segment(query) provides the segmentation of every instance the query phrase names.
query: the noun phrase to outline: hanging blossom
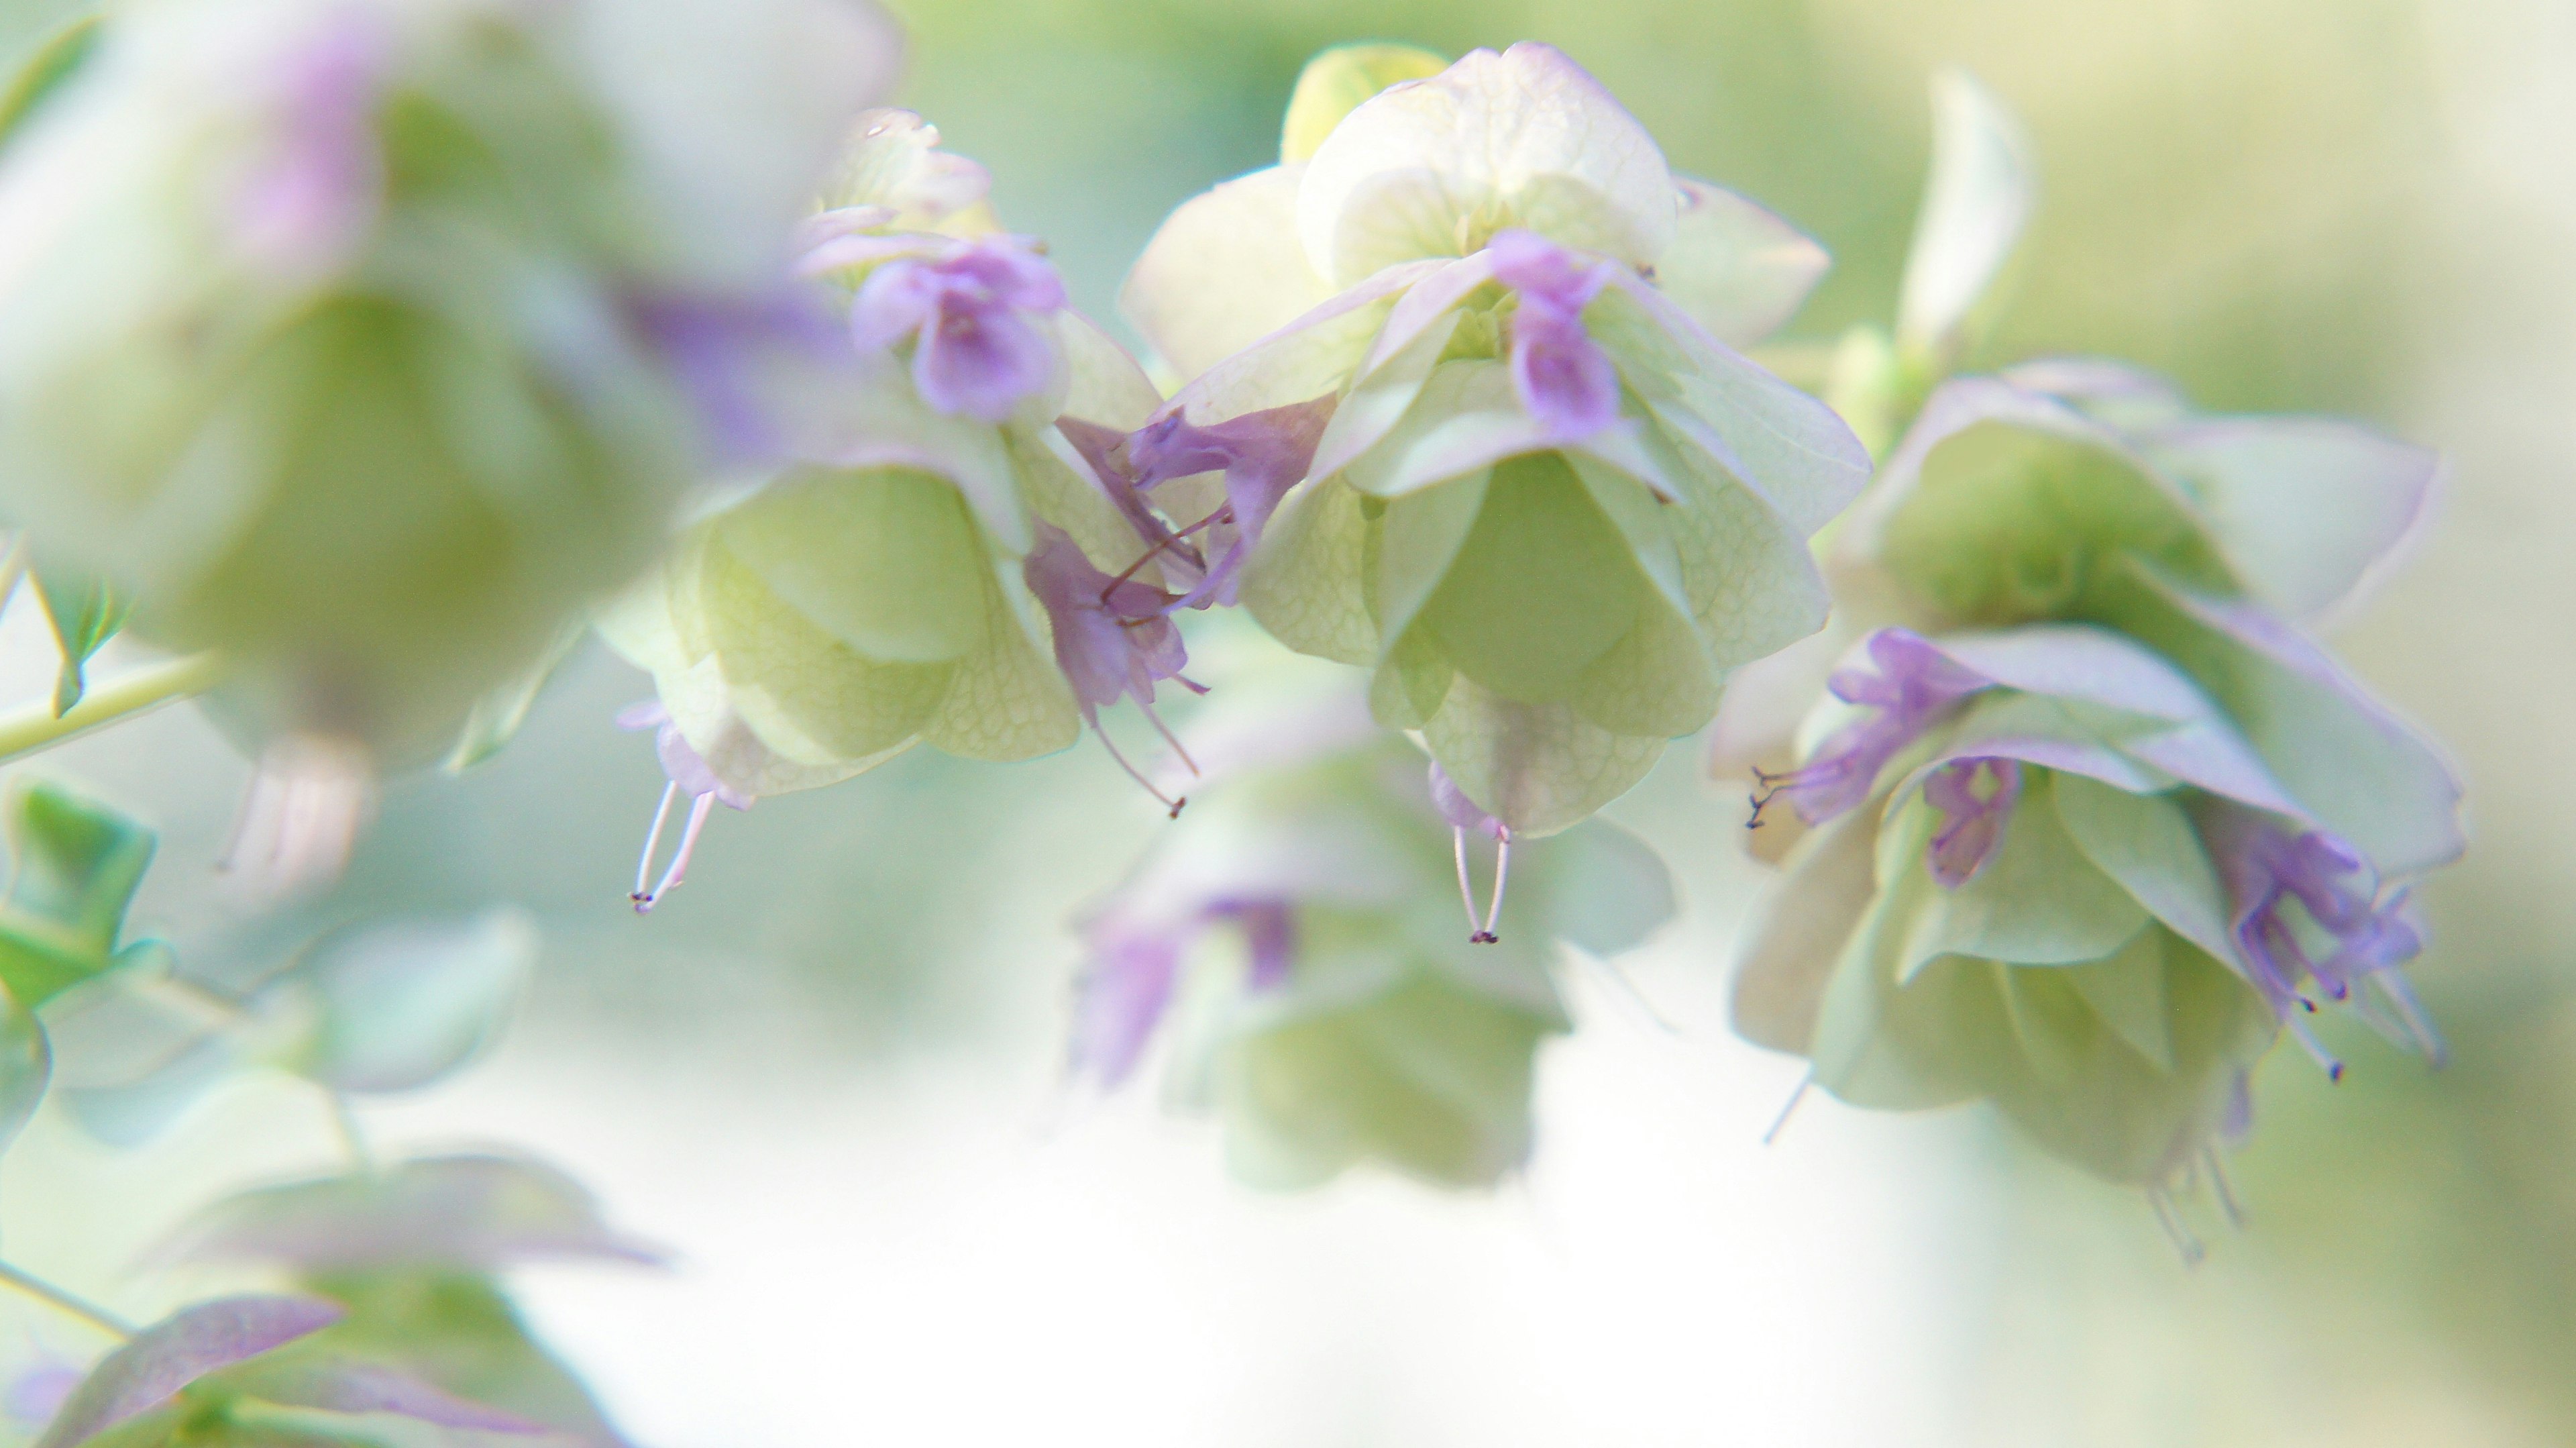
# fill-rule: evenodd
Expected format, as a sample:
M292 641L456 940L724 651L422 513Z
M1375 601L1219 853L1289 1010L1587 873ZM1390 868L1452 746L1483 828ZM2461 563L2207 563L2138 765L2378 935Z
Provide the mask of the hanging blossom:
M1064 308L1066 297L1060 277L1027 238L997 235L943 245L928 254L897 256L871 270L852 300L850 319L853 340L864 352L890 349L912 340L911 372L922 398L935 410L997 424L1009 419L1022 400L1044 392L1058 365L1055 345L1037 320Z
M1304 479L1338 399L1327 394L1299 403L1252 412L1210 425L1192 424L1177 406L1167 408L1143 427L1125 436L1086 424L1061 423L1062 430L1090 463L1148 547L1147 559L1159 556L1190 582L1169 609L1233 605L1238 575L1286 493ZM1160 484L1210 473L1222 473L1223 501L1200 518L1176 529L1166 525L1146 502L1147 495Z
M1195 776L1197 764L1154 710L1155 682L1169 679L1198 694L1207 690L1181 674L1188 661L1180 631L1168 616L1173 596L1128 574L1114 577L1100 571L1064 531L1042 522L1036 526L1038 543L1022 564L1026 583L1049 614L1055 657L1076 697L1084 720L1123 769L1177 817L1187 800L1166 795L1130 763L1099 726L1097 709L1129 696Z
M1435 809L1451 827L1459 887L1470 927L1470 943L1499 944L1497 928L1505 895L1513 834L1506 824L1471 801L1436 761L1429 766L1429 789ZM1478 917L1466 842L1471 833L1491 838L1497 846L1493 888L1486 912Z
M671 890L684 882L686 869L714 804L720 802L737 811L749 809L754 799L721 779L687 740L666 707L658 699L639 702L618 713L616 723L626 730L656 730L656 751L667 777L640 859L635 886L630 896L637 914L648 913ZM648 885L657 849L674 802L684 793L690 797L690 810L678 845L658 882Z
M1535 233L1515 228L1496 233L1488 247L1495 278L1516 292L1518 305L1511 318L1508 360L1514 390L1524 407L1559 441L1576 441L1612 427L1619 419L1619 381L1614 365L1584 327L1581 313L1616 275L1614 265L1604 260L1578 261L1572 253Z
M1246 984L1254 992L1276 989L1287 981L1297 942L1292 902L1278 898L1224 898L1175 919L1141 920L1113 911L1095 917L1083 931L1092 960L1080 984L1070 1047L1072 1073L1091 1078L1104 1090L1114 1089L1129 1078L1169 1007L1182 960L1209 929L1232 924L1243 931L1249 961Z
M2301 984L2312 980L2329 998L2370 1011L2358 992L2376 986L2396 1013L2398 1030L2429 1060L2440 1062L2446 1051L2399 967L2420 953L2423 938L2411 918L2408 887L2383 890L2374 867L2352 844L2323 829L2292 833L2264 815L2238 808L2213 809L2201 828L2234 904L2233 935L2254 982L2298 1041L2338 1081L2344 1065L2323 1047L2302 1018L2318 1009ZM2323 953L2311 949L2297 920L2300 913L2324 942Z
M1847 668L1834 671L1827 685L1835 699L1873 711L1831 735L1804 766L1781 774L1754 770L1761 793L1755 796L1749 827L1760 827L1762 810L1775 798L1785 795L1802 820L1813 826L1849 812L1869 798L1880 769L1964 698L1991 686L1993 681L1955 661L1912 630L1891 627L1872 636L1866 648L1874 669Z

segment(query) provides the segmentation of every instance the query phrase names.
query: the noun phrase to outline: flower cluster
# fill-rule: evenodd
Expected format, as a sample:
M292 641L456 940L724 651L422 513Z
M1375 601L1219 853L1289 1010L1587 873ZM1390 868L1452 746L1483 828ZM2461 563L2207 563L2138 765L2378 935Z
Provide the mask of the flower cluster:
M1988 1097L2046 1148L2106 1175L2162 1187L2206 1163L2213 1136L2246 1124L2248 1075L2284 1029L2338 1079L2343 1069L2306 1023L2321 1001L2345 1002L2433 1060L2442 1050L2399 969L2422 947L2406 883L2459 854L2458 788L2434 749L2353 683L2303 630L2361 590L2420 515L2436 469L2430 454L2329 419L2202 416L2163 381L2111 362L2049 360L1935 384L1825 551L1850 649L1804 729L1796 768L1758 773L1754 823L1771 824L1780 801L1813 829L1743 950L1738 1023L1756 1041L1810 1057L1814 1082L1855 1103L1903 1108ZM1917 242L1978 252L1981 280L2009 249L2026 202L1988 175L1982 212L1946 193L1938 170L1926 224L1972 234ZM2012 156L2007 139L1954 134L1996 124L1990 104L1952 90L1942 156ZM1949 287L1949 303L1918 303L1918 290L1958 268L1917 256L1906 314L1962 315L1982 287ZM1914 344L1909 365L1956 355Z

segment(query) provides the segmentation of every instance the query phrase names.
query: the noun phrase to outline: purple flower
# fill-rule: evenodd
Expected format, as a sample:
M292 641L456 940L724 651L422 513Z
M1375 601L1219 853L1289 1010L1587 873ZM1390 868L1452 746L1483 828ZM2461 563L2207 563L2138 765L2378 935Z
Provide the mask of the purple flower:
M1509 364L1515 390L1525 408L1558 438L1571 441L1602 431L1618 420L1619 384L1614 367L1583 326L1582 313L1613 275L1608 261L1581 262L1551 241L1525 230L1511 229L1496 233L1489 245L1495 277L1517 294L1518 304L1510 323Z
M334 265L371 225L381 201L384 166L373 128L373 113L387 57L386 37L366 15L344 10L280 59L270 81L276 135L268 152L253 165L232 198L237 239L252 256L295 271Z
M649 913L663 896L683 882L685 871L714 804L719 801L736 810L748 810L754 798L724 782L689 743L660 700L647 700L620 711L615 722L623 729L656 729L656 752L668 777L641 855L635 887L630 897L638 914ZM658 883L647 885L658 844L673 803L682 792L691 797L691 810L679 845Z
M1139 921L1113 911L1095 918L1085 931L1093 960L1078 989L1071 1064L1074 1074L1092 1076L1105 1090L1120 1085L1133 1071L1170 1003L1180 964L1189 950L1212 926L1231 923L1243 929L1249 960L1247 984L1255 992L1285 984L1297 944L1292 906L1284 900L1228 898L1212 902L1171 920Z
M1233 604L1237 576L1286 493L1303 480L1338 398L1328 393L1304 402L1244 414L1212 425L1194 425L1176 405L1124 439L1123 447L1101 448L1097 437L1077 439L1115 498L1127 495L1121 506L1139 526L1140 535L1155 552L1172 554L1199 573L1198 580L1172 608ZM1172 532L1131 501L1162 482L1222 470L1226 502L1213 512Z
M2302 1044L2338 1080L2343 1068L2310 1033L2300 1017L2316 1008L2300 987L2310 979L2333 1000L2359 1003L2358 987L2379 987L2399 1017L2399 1026L2428 1058L2438 1061L2444 1052L2398 967L2421 952L2422 939L2408 909L2408 889L2384 890L2368 860L2343 839L2319 829L2293 834L2262 813L2222 804L2206 811L2201 829L2233 902L2233 934L2254 981Z
M862 350L885 350L917 337L911 370L922 398L935 409L997 424L1007 419L1021 400L1046 390L1057 362L1054 343L1028 314L1051 314L1065 305L1065 292L1056 271L1023 238L997 236L951 245L934 254L899 257L880 264L861 285L851 306L851 335Z
M1429 767L1429 788L1434 807L1452 828L1455 860L1461 893L1471 930L1469 943L1484 944L1498 943L1497 925L1506 887L1512 838L1509 828L1470 800L1436 760ZM1477 910L1465 843L1470 832L1491 838L1497 842L1495 877L1489 905L1480 920Z
M1813 826L1837 817L1865 802L1882 767L1960 700L1992 685L1992 680L1952 660L1919 635L1907 629L1889 627L1869 637L1866 650L1876 672L1854 667L1834 671L1827 684L1836 699L1875 711L1830 736L1803 767L1777 775L1755 771L1764 792L1755 798L1751 826L1759 826L1762 807L1784 793L1801 818Z
M1946 889L1960 889L1985 869L2000 847L2007 822L2022 790L2020 764L2008 758L1958 760L1942 765L1927 776L1922 786L1924 799L1944 817L1928 849L1928 865L1936 881ZM1992 788L1981 796L1977 791L1977 778L1982 772L1992 779Z
M1084 718L1125 770L1176 815L1186 800L1167 797L1130 764L1099 728L1097 708L1130 696L1194 774L1197 767L1153 709L1155 682L1169 678L1196 692L1205 691L1180 674L1188 661L1180 632L1169 616L1170 594L1130 577L1101 573L1066 533L1042 522L1037 525L1037 545L1023 563L1023 574L1031 591L1048 612L1057 664L1071 685Z

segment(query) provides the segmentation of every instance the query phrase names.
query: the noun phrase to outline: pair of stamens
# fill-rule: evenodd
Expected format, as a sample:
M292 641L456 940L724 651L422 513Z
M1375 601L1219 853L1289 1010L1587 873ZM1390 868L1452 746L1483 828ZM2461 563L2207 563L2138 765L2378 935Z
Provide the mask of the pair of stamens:
M1177 819L1188 802L1187 795L1167 795L1132 764L1095 720L1093 724L1094 731L1115 762L1143 789L1165 807L1170 818ZM1201 771L1189 753L1149 703L1140 702L1138 707L1195 779L1201 776ZM1198 693L1207 693L1205 686L1175 675L1173 680Z
M1489 904L1479 919L1468 856L1466 827L1453 825L1454 855L1463 904L1471 931L1469 943L1486 944L1499 943L1497 927L1506 889L1512 837L1507 827L1495 826L1497 846L1493 884Z
M658 882L647 887L659 842L680 787L676 781L665 784L639 862L635 886L629 897L637 914L648 914L667 893L684 882L686 869L717 797L713 792L695 795L679 844Z

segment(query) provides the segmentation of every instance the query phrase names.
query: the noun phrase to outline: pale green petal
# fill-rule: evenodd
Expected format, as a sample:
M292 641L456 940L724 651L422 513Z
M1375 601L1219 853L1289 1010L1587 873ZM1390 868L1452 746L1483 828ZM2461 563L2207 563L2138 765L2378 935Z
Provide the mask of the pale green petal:
M1293 490L1268 525L1242 576L1240 601L1271 636L1296 651L1355 665L1372 665L1380 655L1380 633L1367 603L1365 561L1370 532L1360 495L1337 477L1306 483Z
M1528 889L1543 913L1545 931L1597 956L1608 956L1633 948L1673 918L1677 909L1675 886L1664 862L1641 838L1597 818L1565 832L1530 852L1535 858L1515 865L1515 891L1526 872Z
M1552 47L1525 42L1502 53L1472 51L1440 76L1385 90L1350 113L1309 160L1297 202L1298 232L1316 269L1337 285L1347 285L1393 263L1470 254L1505 226L1522 226L1566 246L1601 252L1639 266L1652 264L1670 244L1676 225L1676 193L1670 172L1651 137L1597 82Z
M1009 429L1013 457L1019 468L1023 494L1037 517L1068 534L1095 566L1114 576L1134 564L1147 547L1110 499L1088 465L1054 427L1031 434ZM1151 583L1161 580L1157 567L1149 563L1135 575Z
M1438 713L1457 677L1456 670L1428 639L1419 631L1401 635L1372 672L1367 700L1372 718L1383 728L1400 730L1419 729Z
M1636 472L1605 462L1598 452L1569 448L1561 454L1594 503L1619 531L1640 570L1667 603L1686 619L1695 613L1695 602L1685 585L1672 516L1678 510L1659 496Z
M1283 123L1281 149L1282 163L1294 164L1309 159L1351 110L1393 84L1436 76L1452 63L1446 55L1416 46L1386 43L1360 43L1330 47L1309 60L1298 76Z
M1132 356L1088 318L1067 307L1055 313L1055 329L1066 360L1069 387L1059 413L1120 431L1133 431L1146 423L1164 400Z
M1028 759L1070 746L1080 737L1081 718L1074 696L1044 642L1032 637L1028 626L1004 594L1001 582L987 569L981 622L984 634L981 645L958 663L935 713L921 725L922 739L943 751L964 758L1000 762Z
M1361 378L1386 365L1395 355L1411 347L1426 330L1456 312L1481 289L1493 287L1498 302L1501 289L1494 279L1494 259L1488 250L1440 265L1423 273L1407 287L1390 312L1385 326L1374 340L1360 367ZM1478 308L1480 326L1489 329L1496 328L1496 320L1488 309ZM1499 333L1489 336L1489 353L1500 351Z
M920 399L903 369L891 359L882 359L865 375L834 394L835 406L806 455L843 468L910 468L947 478L964 497L987 532L1012 554L1025 553L1033 544L1030 520L1002 430L969 417L936 412Z
M1552 450L1556 445L1550 429L1522 408L1504 364L1488 359L1454 359L1434 368L1403 418L1374 445L1346 465L1340 474L1362 493L1388 498L1436 484L1514 457Z
M1502 698L1462 676L1451 688L1440 710L1423 728L1425 743L1463 793L1520 835L1548 835L1580 822L1643 779L1667 747L1665 738L1617 735L1584 721L1568 703L1530 704Z
M925 664L958 659L982 638L982 579L987 570L987 546L955 489L941 478L908 469L883 468L863 471L801 470L775 483L712 523L719 547L756 575L770 596L873 662Z
M1382 364L1368 370L1336 406L1310 462L1310 476L1332 476L1382 441L1415 406L1460 321L1454 310L1440 316Z
M1606 654L1585 670L1572 701L1584 719L1616 734L1675 737L1693 733L1709 722L1717 709L1722 679L1688 617L1651 592L1640 601L1632 628Z
M1945 384L1933 397L1837 540L1837 550L1857 562L1874 559L1927 605L1958 625L2000 625L2059 618L2100 604L2099 589L2120 576L2123 554L2149 557L2199 585L2233 589L2232 573L2212 543L2207 522L2176 484L2157 473L2113 433L2054 400L1993 378L1967 378Z
M1181 379L1191 379L1325 302L1334 291L1308 262L1296 231L1295 210L1302 165L1267 168L1224 183L1184 203L1159 228L1122 284L1119 310Z
M1654 282L1675 304L1719 340L1739 349L1759 342L1789 320L1830 267L1830 257L1822 246L1770 211L1733 192L1704 181L1675 176L1681 202L1674 241L1655 263Z
M2138 795L2078 776L2057 775L2051 788L2061 824L2085 858L2122 886L2168 928L2225 963L2238 961L2228 899L2204 845L2179 801L2168 795Z
M2171 1072L2176 1066L2164 961L2168 942L2159 932L2143 932L2118 954L2102 962L2060 968L2058 973L2112 1033L2161 1072Z
M683 611L695 612L703 621L737 713L768 747L799 762L822 764L855 759L897 747L911 739L935 712L956 669L955 663L885 663L863 657L778 598L756 574L719 545L709 545Z
M1683 585L1713 662L1723 671L1758 660L1818 631L1826 622L1830 604L1826 584L1801 534L1759 495L1728 477L1685 472L1680 481L1682 501L1664 510L1673 537Z
M1934 81L1934 152L1926 194L1908 257L1899 306L1899 337L1944 353L1956 345L1958 333L2012 253L2031 212L2035 187L2030 143L2017 120L1994 96L1962 71L1939 72Z
M1391 269L1335 295L1274 332L1214 365L1174 395L1171 404L1193 423L1209 425L1249 413L1311 401L1316 397L1343 392L1404 289L1437 269L1438 263L1426 262L1413 267Z
M1874 812L1860 809L1829 822L1797 842L1784 863L1784 877L1765 894L1738 941L1731 1013L1737 1031L1760 1046L1805 1055L1814 1043L1818 1013L1829 979L1877 890L1873 866L1876 830Z
M1633 628L1642 599L1652 593L1623 540L1558 454L1546 453L1513 459L1494 470L1481 510L1455 562L1417 616L1416 627L1427 630L1461 673L1500 694L1530 702L1569 700L1581 690L1584 674Z
M1918 869L1881 892L1843 946L1817 1006L1810 1053L1813 1081L1852 1105L1907 1111L1946 1105L1974 1096L1976 1087L1956 1063L1957 1055L2017 1055L2013 1033L1987 981L1992 963L1952 958L1936 962L1903 990L1897 987L1895 965L1904 923L1915 906L1939 887Z
M1489 495L1492 472L1480 471L1388 501L1373 531L1374 609L1381 639L1402 638L1449 573L1479 521Z
M2105 958L2137 935L2150 920L2145 906L2078 851L2051 802L2053 775L2035 771L2025 773L2021 796L1996 853L1983 871L1957 889L1933 889L1907 924L1896 962L1897 981L1906 982L1941 955L1971 956L2016 965L2072 964ZM1892 879L1889 867L1921 873L1928 869L1920 855L1908 860L1891 860L1881 853L1881 879ZM1901 800L1896 812L1938 815L1917 793ZM1882 839L1902 839L1910 832L1892 828Z

